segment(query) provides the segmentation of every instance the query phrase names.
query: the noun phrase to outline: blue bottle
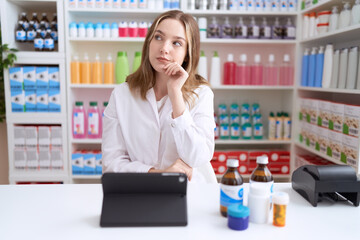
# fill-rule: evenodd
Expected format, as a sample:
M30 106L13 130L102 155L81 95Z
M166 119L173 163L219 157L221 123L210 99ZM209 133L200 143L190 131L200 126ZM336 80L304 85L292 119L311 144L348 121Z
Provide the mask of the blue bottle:
M310 49L306 48L302 59L302 71L301 82L301 86L308 86L308 79L309 63L309 55Z
M316 62L315 79L315 87L322 87L323 68L324 64L324 46L320 46L320 48L318 54L316 56Z
M309 58L309 64L308 81L308 86L310 87L314 87L315 85L315 78L316 62L317 48L313 46L311 54Z

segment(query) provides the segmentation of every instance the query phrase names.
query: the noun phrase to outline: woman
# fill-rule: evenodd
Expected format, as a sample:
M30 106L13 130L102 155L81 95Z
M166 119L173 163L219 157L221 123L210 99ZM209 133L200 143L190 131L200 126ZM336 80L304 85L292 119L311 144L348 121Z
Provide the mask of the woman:
M204 182L215 182L216 178L210 163L214 149L214 139L213 94L206 80L196 74L200 50L199 28L193 17L178 10L172 10L164 13L157 17L150 28L143 45L141 65L136 72L128 76L126 82L118 86L113 90L107 107L104 112L103 137L102 141L103 167L103 172L178 172L185 173L189 180Z

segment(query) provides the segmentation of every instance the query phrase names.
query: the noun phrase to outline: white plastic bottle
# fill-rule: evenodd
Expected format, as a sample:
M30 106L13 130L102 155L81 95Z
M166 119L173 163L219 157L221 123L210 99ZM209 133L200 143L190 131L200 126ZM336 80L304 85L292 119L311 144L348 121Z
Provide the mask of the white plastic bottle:
M95 7L98 8L104 8L104 0L95 0Z
M316 22L316 20L315 13L311 13L309 19L309 35L307 36L311 37L315 36Z
M339 19L338 7L337 6L333 6L332 11L332 13L329 20L329 32L333 31L337 29L338 29Z
M248 206L250 210L251 213L249 217L249 221L253 223L259 223L259 224L263 223L263 224L268 222L269 215L270 209L270 192L268 188L259 184L251 184L249 193L248 198Z
M303 21L302 37L302 39L305 39L309 37L309 14L304 14Z
M359 55L358 64L357 79L357 83L356 87L359 91L360 89L360 53Z
M351 15L351 25L359 24L360 22L360 0L356 0L355 3L352 8Z
M346 85L346 89L355 89L356 85L356 78L358 62L358 47L352 47L349 52L348 65L347 78Z
M112 8L120 8L121 6L121 0L112 0L113 2L112 6L114 7Z
M94 8L95 6L95 0L87 0L87 8Z
M331 83L332 75L333 61L333 57L334 53L333 46L332 44L327 44L325 49L324 58L323 76L322 81L322 87L325 88L329 88Z
M221 82L220 65L220 59L218 55L217 51L214 51L214 56L213 54L211 65L211 69L210 82L213 87L221 86Z
M339 29L341 29L350 25L351 21L350 22L351 18L350 4L349 2L345 2L343 8L343 9L340 14L339 21Z
M338 82L339 69L340 61L340 50L335 50L333 57L333 65L332 72L331 83L330 87L333 88L337 88Z
M338 88L343 89L345 88L346 84L347 75L348 57L348 49L346 48L344 49L342 49L340 55L340 64L339 73L338 84Z
M208 80L207 71L207 59L204 53L204 51L201 51L201 54L199 59L198 70L198 74L200 75L207 80Z

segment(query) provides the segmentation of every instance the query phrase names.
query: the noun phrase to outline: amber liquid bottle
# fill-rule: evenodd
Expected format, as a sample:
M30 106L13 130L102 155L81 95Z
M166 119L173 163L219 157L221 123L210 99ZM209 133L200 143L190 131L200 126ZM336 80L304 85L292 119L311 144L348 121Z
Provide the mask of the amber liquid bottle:
M243 181L242 177L238 171L239 163L237 159L227 159L227 165L228 169L223 176L220 183L220 212L222 216L227 217L227 207L232 204L243 204Z

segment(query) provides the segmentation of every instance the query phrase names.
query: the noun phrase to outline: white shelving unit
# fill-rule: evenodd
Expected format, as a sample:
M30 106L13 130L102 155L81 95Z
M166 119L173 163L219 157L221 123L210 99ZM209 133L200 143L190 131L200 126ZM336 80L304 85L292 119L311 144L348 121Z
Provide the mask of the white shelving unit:
M9 164L9 180L10 184L14 184L18 182L58 182L69 183L68 161L67 156L68 149L67 144L67 119L66 94L64 36L63 0L39 0L35 1L25 0L5 0L0 2L2 35L2 39L3 43L8 43L10 48L16 48L20 51L16 53L17 59L14 66L55 66L59 67L60 90L60 96L61 112L12 112L9 78L9 71L5 69L4 75L6 106ZM62 134L63 144L62 149L63 153L63 170L56 169L50 170L19 170L14 167L14 125L56 125L62 127ZM48 14L57 13L58 23L58 42L54 52L35 52L31 43L19 43L15 41L15 31L18 19L21 12L27 12L28 16L33 12L37 12L39 15L44 12Z
M311 98L331 101L341 103L355 105L360 105L360 90L352 89L339 89L327 88L305 87L300 86L301 72L301 60L305 48L313 47L324 46L328 43L332 43L334 45L334 49L348 48L354 46L360 46L360 24L358 24L330 32L305 39L301 39L299 42L299 52L297 55L298 61L297 70L298 68L297 77L298 80L296 85L295 98L297 103L295 106L296 116L300 110L299 98ZM295 127L293 130L293 151L295 154L310 153L315 154L337 164L345 164L332 158L303 144L299 143L298 137L300 132L300 120L296 117L294 123ZM300 21L302 21L303 15L312 12L316 12L326 10L331 10L332 6L337 5L342 7L342 2L334 0L325 0L307 9L301 11L298 17ZM359 176L360 173L360 167L358 163L356 171ZM351 0L350 2L352 5L355 1ZM360 156L358 152L358 160ZM299 30L303 30L300 27Z

